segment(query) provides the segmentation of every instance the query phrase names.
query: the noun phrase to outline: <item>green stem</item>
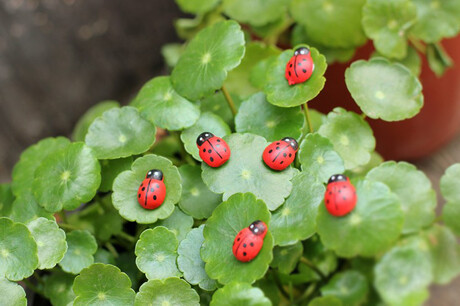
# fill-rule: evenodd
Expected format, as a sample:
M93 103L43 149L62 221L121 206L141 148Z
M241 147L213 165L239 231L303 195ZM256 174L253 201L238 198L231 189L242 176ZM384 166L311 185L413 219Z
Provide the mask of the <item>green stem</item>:
M426 46L419 40L414 37L410 36L409 35L409 40L413 46L414 46L416 50L423 54L427 53L426 52Z
M112 255L116 258L118 258L119 255L112 243L108 242L106 242L105 245L106 247Z
M304 292L295 302L294 304L299 304L310 296L315 290L317 285L316 283L312 283Z
M33 273L34 278L41 284L44 284L44 282L40 275L36 272L38 271L34 271L34 275Z
M304 263L306 265L316 272L320 277L323 281L326 277L322 272L322 271L317 268L311 261L306 258L307 257L302 256L300 259L300 262Z
M443 216L441 215L437 216L434 220L433 223L437 223L443 220Z
M134 244L136 242L136 238L122 231L117 234L116 235L116 236L124 239Z
M37 287L28 279L23 279L22 281L26 286L29 289L38 294L42 296L44 296L44 293Z
M366 119L367 117L365 113L362 113L361 115L362 119Z
M68 223L67 218L65 211L60 211L58 214L60 217L63 223Z
M230 95L225 87L226 86L222 86L221 91L222 89L222 93L223 93L226 100L229 105L230 108L233 115L234 116L237 114L237 110L233 101Z
M309 114L309 110L307 102L305 102L303 106L303 109L306 120L309 128L309 132L312 133L314 132L313 129L311 122L310 116Z
M282 295L288 300L290 300L290 296L289 295L284 288L279 278L279 277L275 271L273 274L275 282Z

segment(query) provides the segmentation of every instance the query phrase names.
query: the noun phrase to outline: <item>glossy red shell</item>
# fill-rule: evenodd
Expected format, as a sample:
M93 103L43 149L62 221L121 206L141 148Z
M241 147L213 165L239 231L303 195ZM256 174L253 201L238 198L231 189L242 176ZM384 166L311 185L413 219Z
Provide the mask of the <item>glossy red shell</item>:
M219 167L229 160L231 153L230 149L228 145L221 137L214 136L206 140L205 140L203 144L197 146L199 150L199 156L205 163L211 167Z
M267 231L260 235L256 235L247 227L240 231L235 238L232 249L233 253L237 260L244 262L248 262L252 260L257 256L261 249L263 245L264 238Z
M304 54L294 55L289 61L286 66L285 72L285 76L288 81L289 85L292 85L305 82L310 78L314 70L314 63L310 51L308 54Z
M329 183L327 186L324 198L324 201L326 208L331 215L339 217L344 216L351 212L355 207L357 200L355 188L348 179L345 181L338 181Z
M159 180L147 178L146 177L141 184L138 190L138 202L140 206L146 209L151 209L149 210L155 209L162 205L164 201L166 194L166 188L163 180Z
M278 171L283 170L286 168L294 161L296 152L297 152L294 148L290 146L288 142L281 140L280 141L276 141L272 143L266 147L263 153L263 159L266 165L272 169Z

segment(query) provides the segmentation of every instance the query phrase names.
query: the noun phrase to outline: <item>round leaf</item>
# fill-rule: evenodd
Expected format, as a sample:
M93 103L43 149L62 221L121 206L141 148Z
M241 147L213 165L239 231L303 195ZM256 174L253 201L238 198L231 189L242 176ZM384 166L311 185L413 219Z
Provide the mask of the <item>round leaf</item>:
M239 0L223 0L223 9L225 14L241 23L248 23L254 26L261 26L274 21L282 17L286 12L288 0L255 0L251 1Z
M148 279L164 279L173 276L181 276L176 264L178 241L174 233L162 226L160 226L153 229L147 229L141 234L135 248L136 260L136 264L140 271L144 272Z
M42 217L31 222L27 225L38 247L38 269L51 269L62 260L67 250L66 236L64 231L58 227L55 221L49 220Z
M12 192L10 184L0 184L0 217L5 216L10 216L15 198Z
M397 60L399 59L388 59L391 63L395 63L395 62L399 63L403 65L410 70L413 74L414 75L418 77L420 75L421 69L421 59L418 53L414 48L409 46L407 52L408 50L407 54L404 58ZM374 52L371 57L373 58L376 57L384 57L378 52Z
M290 194L292 187L292 183L290 182L296 171L292 168L288 168L283 171L273 171L265 165L261 157L265 148L269 143L262 137L251 134L232 134L224 138L231 149L231 157L227 163L218 168L214 168L207 166L204 162L202 165L202 177L207 186L215 193L223 193L223 199L226 200L233 194L238 193L250 192L260 199L264 200L270 210L274 210L284 202L284 198Z
M214 91L221 88L228 71L239 65L245 51L244 43L244 35L239 25L234 21L221 21L199 32L189 43L174 69L171 75L171 80L174 87L179 94L193 101L205 96L211 95Z
M92 150L83 143L73 143L62 149L47 157L35 171L35 177L33 183L34 195L40 205L50 212L56 212L64 209L69 210L73 210L79 207L83 203L90 201L94 196L100 184L101 179L100 172L101 171L99 163Z
M77 306L82 305L132 305L135 297L135 293L133 289L131 289L131 282L129 278L125 273L121 272L119 268L112 265L108 265L97 263L81 271L81 274L75 278L73 289L76 295L76 298L73 305Z
M26 306L27 304L26 294L23 288L19 285L4 278L0 278L0 305L19 306Z
M293 188L291 193L283 205L273 212L270 229L275 240L275 245L288 245L296 243L297 241L304 240L313 235L316 230L316 218L319 206L324 196L325 189L323 184L319 183L309 172L301 172L292 179Z
M211 291L216 288L216 281L209 278L205 271L205 264L200 256L201 247L204 241L203 232L204 225L201 226L190 231L184 240L179 244L177 262L179 269L183 272L185 280L193 285L199 285L200 288L204 290Z
M317 220L317 229L322 241L326 247L335 251L339 256L346 257L352 257L357 255L368 256L372 256L387 249L398 237L401 232L404 219L403 213L401 209L398 197L392 193L388 187L382 183L364 180L361 180L354 183L357 194L357 201L356 206L352 212L343 217L337 217L330 215L326 209L324 203L320 205Z
M440 186L441 192L443 196L447 201L456 202L460 202L460 193L458 192L460 189L460 163L456 163L447 168L444 174L441 178L440 182Z
M99 187L99 191L108 192L112 190L113 181L122 171L129 170L133 161L132 157L123 158L110 160L100 160L101 168L101 183Z
M334 149L344 160L345 169L352 169L358 166L367 164L371 157L371 153L375 147L375 141L372 130L366 121L354 112L348 112L341 108L336 108L327 115L327 119L321 126L318 132L321 136L328 138L332 142Z
M95 238L87 231L79 230L75 230L67 234L67 243L68 247L64 257L59 264L64 271L70 273L74 274L78 274L83 269L93 264L94 260L93 253L94 255L97 249L97 244Z
M227 125L232 126L234 125L234 117L226 99L222 92L223 91L219 91L213 95L207 97L200 101L200 106L201 112L210 112L214 114L219 116ZM237 111L241 103L241 99L236 95L231 92L230 95L234 103Z
M74 141L84 141L89 127L96 118L100 116L106 111L113 108L119 108L120 106L117 101L107 100L109 101L103 101L95 105L86 111L86 112L79 120L75 126L71 136Z
M114 255L110 252L104 249L100 248L99 248L95 254L94 257L94 263L102 263L107 264L116 265L116 260Z
M296 267L299 260L303 253L303 247L300 241L294 244L282 247L276 246L273 251L274 258L270 265L271 267L278 268L279 271L284 274L290 274Z
M33 194L27 193L24 195L22 195L15 199L13 203L12 209L10 217L13 221L23 223L27 223L41 217L54 221L53 213L49 212L38 204Z
M383 163L369 172L366 176L368 180L379 181L385 184L399 197L402 208L404 212L405 218L403 229L403 233L417 232L422 228L432 223L435 217L436 199L436 193L432 188L431 183L424 173L416 169L416 167L406 162L398 162L391 161Z
M45 278L44 292L46 297L48 297L54 306L65 306L72 303L75 299L75 295L72 288L74 282L75 276L70 274L65 273L59 270L54 272L49 276Z
M85 139L86 144L93 149L98 159L114 159L142 153L148 150L154 144L156 129L152 124L141 116L136 108L128 106L125 107L110 109L94 120L89 129Z
M460 222L457 221L460 220L460 202L448 202L443 206L442 213L442 217L444 224L450 228L457 236L460 236Z
M193 125L198 119L200 115L199 108L186 99L179 95L173 88L169 77L162 76L153 79L149 81L143 86L135 99L134 105L138 108L142 116L150 121L157 126L171 131L184 129Z
M288 136L297 139L300 137L302 127L304 123L304 117L300 109L301 108L281 108L268 103L264 94L262 93L256 93L249 98L249 99L242 103L235 118L236 131L242 133L248 132L249 133L257 134L264 137L269 141L276 141Z
M266 297L261 289L254 287L253 288L250 284L244 283L233 282L219 289L214 293L211 301L210 306L237 306L241 305L250 306L268 306L273 305L267 297Z
M270 231L270 214L264 202L256 199L254 195L250 193L244 194L235 194L216 208L211 216L207 221L203 233L205 241L201 251L201 257L206 263L205 269L207 274L213 279L217 279L220 283L225 284L235 281L240 281L250 283L263 277L267 270L272 258L273 239L269 230L265 236L263 246L256 258L249 262L244 263L237 260L232 251L232 246L235 238L239 231L247 227L253 222L257 220L262 220L267 224Z
M213 9L220 1L218 0L176 0L176 2L182 11L189 13L199 14L208 12L209 11Z
M187 234L192 228L194 221L192 217L182 212L180 208L176 206L173 212L167 219L161 220L155 223L154 226L163 226L165 227L175 234L176 237L179 242L183 240Z
M178 202L181 196L181 180L180 175L176 167L172 165L171 161L163 157L151 154L149 154L135 160L132 165L131 170L125 171L118 175L113 184L113 190L112 199L114 207L118 210L121 216L127 220L145 224L153 223L160 219L164 219L171 215L174 209L174 204ZM150 169L160 169L164 175L164 181L166 189L166 196L162 205L156 209L152 210L146 210L140 206L137 200L137 195L138 189L146 174Z
M136 296L134 306L155 305L163 305L186 306L200 306L199 297L195 290L191 288L189 284L183 280L173 277L162 280L151 280L143 284L140 288Z
M329 282L325 286L321 287L321 294L324 296L333 296L341 300L344 305L360 305L366 300L367 294L369 290L366 278L360 273L356 271L350 270L349 270L335 274Z
M295 51L291 50L287 50L280 54L275 62L270 65L267 70L267 77L264 91L267 96L267 100L272 104L282 107L292 107L300 105L311 100L317 96L324 86L325 82L324 74L327 66L325 57L319 53L317 49L313 48L310 48L311 55L314 63L314 70L312 75L306 82L290 86L285 76L286 65L293 55Z
M15 223L11 220L7 218L0 218L0 278L4 277L12 281L18 281L28 277L33 274L38 265L37 246L30 232L25 225L19 223Z

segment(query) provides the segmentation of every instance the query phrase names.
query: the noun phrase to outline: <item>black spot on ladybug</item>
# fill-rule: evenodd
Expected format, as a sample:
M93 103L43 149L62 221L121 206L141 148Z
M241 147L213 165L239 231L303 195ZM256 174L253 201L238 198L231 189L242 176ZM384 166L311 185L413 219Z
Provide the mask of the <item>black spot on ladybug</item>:
M301 66L301 63L298 63L298 66Z
M238 238L237 241L240 241L240 238Z
M245 243L244 242L243 247L246 248L247 244Z
M342 197L343 200L346 200L346 197Z
M279 150L279 147L276 147L276 150Z
M206 149L204 147L203 152L206 152Z
M158 184L156 184L155 187L158 188L161 186Z
M154 195L153 198L155 200L158 198L156 197L158 196Z
M328 205L330 201L328 200L326 200L326 202Z
M252 247L255 245L253 244L255 243L251 242L250 245Z
M154 188L151 188L150 191L153 192L154 192Z
M227 152L227 150L228 149L224 148L224 152Z
M289 153L289 157L292 157L292 155L293 154Z
M291 67L294 65L290 64L290 68Z
M288 75L291 76L291 72L289 70Z
M143 192L145 189L145 187L143 187L142 190Z
M285 161L281 161L280 164L283 164L284 162Z
M306 69L302 69L302 72L305 73L308 71Z
M302 61L306 61L305 57L303 60L302 58Z
M209 148L208 153L211 153L213 151L210 149Z
M339 188L338 192L341 193L341 190Z
M246 256L248 254L245 252L243 252L243 256Z
M332 195L332 193L333 192L329 191L329 195Z
M281 142L277 142L276 145L279 145L280 143Z
M141 194L138 194L138 198L142 197L141 196Z
M220 139L217 139L217 142L221 142Z
M288 155L285 153L282 155L285 157Z
M210 161L213 162L214 158L213 160L213 157L210 157Z
M218 144L217 143L216 148L219 148L220 146L220 144Z
M274 150L269 150L268 154L269 153L272 153L273 151Z

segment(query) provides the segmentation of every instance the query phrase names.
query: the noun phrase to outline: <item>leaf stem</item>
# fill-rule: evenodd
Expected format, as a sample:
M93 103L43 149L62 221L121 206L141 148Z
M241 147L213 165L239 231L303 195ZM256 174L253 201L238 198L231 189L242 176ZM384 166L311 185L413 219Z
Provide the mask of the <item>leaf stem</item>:
M222 86L221 90L232 112L232 113L234 117L237 113L237 110L234 103L232 98L231 97L229 93L225 87L226 86Z
M278 288L283 296L288 300L290 300L290 296L289 295L284 288L281 282L277 273L275 272L273 273L274 279L274 280Z
M312 133L314 132L313 129L311 122L310 116L309 114L309 110L307 102L305 102L303 106L303 109L306 120L309 128L309 132Z
M416 50L423 54L427 53L426 52L426 47L421 41L416 38L412 36L409 36L409 40L413 46L414 46Z
M367 117L365 113L362 113L361 115L362 119L366 119Z
M116 236L124 239L134 244L136 242L136 238L122 231L117 234L116 235Z
M302 256L300 259L300 262L303 263L309 267L313 270L319 275L322 280L324 280L326 277L321 270L314 265L311 261L306 258L307 257Z
M44 284L44 282L40 275L39 275L37 271L34 271L33 277L34 275L34 277L39 283Z
M65 211L60 211L58 214L61 219L63 223L68 223L67 218Z
M316 283L312 283L304 292L295 302L294 304L296 305L308 298L311 294L313 294L315 290L317 285Z
M26 286L29 289L38 294L42 296L45 296L43 292L28 279L23 279L22 281Z
M109 251L116 259L117 257L118 259L119 255L112 243L108 242L106 242L105 245L106 247Z

